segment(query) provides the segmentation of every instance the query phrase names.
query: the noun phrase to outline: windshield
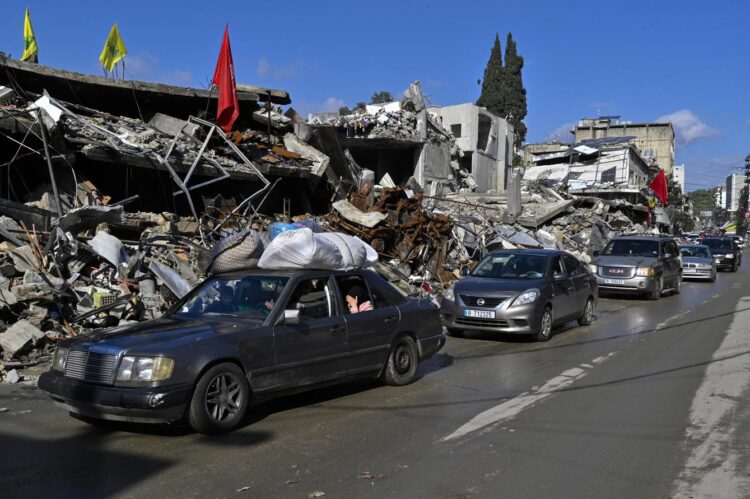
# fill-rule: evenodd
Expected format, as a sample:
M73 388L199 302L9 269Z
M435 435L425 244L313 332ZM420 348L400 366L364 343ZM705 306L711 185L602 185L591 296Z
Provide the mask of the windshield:
M621 239L611 241L601 254L609 256L626 256L649 257L658 257L659 245L658 241L630 239Z
M705 239L702 243L712 249L732 250L733 246L732 241L728 239Z
M544 277L547 266L547 256L518 253L516 254L508 254L490 255L481 261L470 275L477 277L512 279L538 279Z
M239 278L215 277L205 282L194 294L178 307L176 314L223 314L238 315L264 320L272 310L287 282L288 277L277 277L253 275Z
M681 256L686 257L711 258L711 255L708 248L704 246L681 246L680 249Z

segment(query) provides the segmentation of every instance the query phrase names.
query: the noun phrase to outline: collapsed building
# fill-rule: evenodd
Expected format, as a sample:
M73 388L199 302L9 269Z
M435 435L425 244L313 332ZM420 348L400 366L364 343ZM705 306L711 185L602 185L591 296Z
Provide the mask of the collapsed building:
M28 369L48 361L55 341L90 330L157 318L207 276L212 250L248 228L270 233L302 227L346 232L369 242L381 257L375 269L408 294L428 294L435 300L460 277L460 270L495 248L556 247L569 249L584 259L614 232L642 229L636 207L625 199L601 199L588 192L574 193L539 179L523 180L521 171L513 168L513 131L506 121L472 105L427 107L418 81L411 84L399 102L371 106L347 116L319 114L303 118L292 109L290 96L283 90L238 85L240 116L233 132L226 134L213 122L217 99L213 91L91 76L13 60L0 54L0 215L0 379L11 382L34 377Z

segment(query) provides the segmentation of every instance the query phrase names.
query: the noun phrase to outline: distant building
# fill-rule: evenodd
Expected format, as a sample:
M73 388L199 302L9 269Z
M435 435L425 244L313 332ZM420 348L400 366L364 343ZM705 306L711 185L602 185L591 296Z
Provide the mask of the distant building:
M681 188L683 194L686 194L685 187L685 168L684 164L682 165L675 165L673 168L673 179Z
M462 167L471 173L481 192L491 191L502 192L505 188L510 170L513 164L514 129L505 119L495 116L485 108L469 103L455 105L428 108L428 112L437 116L446 130L450 130L463 154L459 161Z
M724 205L727 211L736 212L739 207L740 195L741 191L744 186L745 176L737 174L732 174L727 177L725 190L726 198L726 204Z
M529 166L533 165L534 158L539 154L564 151L570 148L570 143L552 142L546 142L544 143L531 143L523 145L523 162L524 166Z
M671 123L634 123L626 121L621 121L619 116L605 116L598 118L585 118L580 120L574 130L575 139L576 143L586 140L601 138L620 137L631 137L630 141L639 149L642 155L650 164L655 165L664 170L667 174L672 173L675 160L675 132Z
M563 151L528 153L530 165L525 168L524 180L538 180L550 184L566 184L569 192L579 194L589 194L607 198L625 198L633 202L639 202L642 189L648 185L649 179L659 170L647 162L631 142L629 137L619 138L610 138L589 140L569 146Z

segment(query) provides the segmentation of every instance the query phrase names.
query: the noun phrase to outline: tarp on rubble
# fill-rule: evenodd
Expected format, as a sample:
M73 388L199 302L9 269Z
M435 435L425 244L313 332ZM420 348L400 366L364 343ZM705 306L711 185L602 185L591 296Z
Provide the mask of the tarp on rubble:
M306 269L349 270L354 268L369 267L378 262L378 256L375 250L369 245L356 237L340 233L315 233L309 229L299 229L280 233L266 248L258 263L259 267L265 269Z

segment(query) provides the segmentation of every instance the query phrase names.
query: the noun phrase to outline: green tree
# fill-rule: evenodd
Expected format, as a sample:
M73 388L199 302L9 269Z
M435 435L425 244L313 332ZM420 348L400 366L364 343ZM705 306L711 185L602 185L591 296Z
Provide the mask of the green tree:
M355 106L354 111L360 111L364 112L366 109L366 105L368 105L364 102L357 102Z
M677 209L674 213L673 223L684 233L693 231L695 227L695 222L693 218L683 211Z
M497 116L504 118L506 117L506 109L504 87L505 87L504 76L505 70L503 66L502 51L498 33L496 36L483 77L481 94L476 103L479 106L484 107Z
M747 185L741 190L740 197L736 217L736 221L737 235L744 237L747 233L748 226L748 222L744 215L748 209L748 187Z
M371 104L380 104L387 103L395 101L393 95L389 92L384 90L379 92L374 93L371 98Z
M346 106L341 106L338 111L340 116L345 116L351 114L352 114L353 111L348 107Z
M524 63L524 58L517 53L516 41L514 41L511 33L508 33L505 50L504 85L504 92L505 110L508 117L508 121L513 125L515 133L515 144L517 148L525 141L527 130L524 120L527 114L527 106L526 91L523 84L522 77L522 71Z
M716 203L715 190L711 189L698 189L687 194L692 203L694 212L699 213L707 211L715 211Z

